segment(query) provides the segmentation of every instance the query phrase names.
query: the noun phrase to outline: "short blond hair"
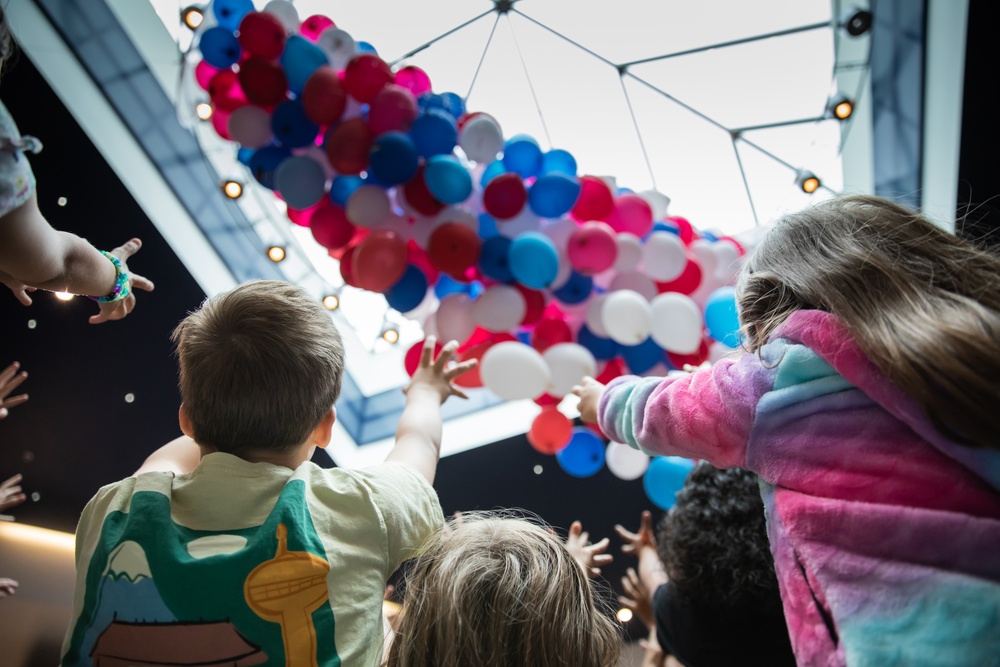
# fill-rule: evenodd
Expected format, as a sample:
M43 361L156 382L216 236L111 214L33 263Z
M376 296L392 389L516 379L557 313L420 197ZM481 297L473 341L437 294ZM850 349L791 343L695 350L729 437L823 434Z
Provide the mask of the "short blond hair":
M201 307L182 321L172 334L179 359L181 396L193 429L193 438L201 445L236 455L258 451L288 451L304 442L334 404L340 392L344 363L344 350L341 338L327 311L301 287L278 281L252 281L205 300Z
M388 655L387 667L509 667L528 665L539 667L606 667L619 664L622 635L593 591L589 580L559 538L529 520L484 514L465 515L432 538L406 578L405 598L399 628Z

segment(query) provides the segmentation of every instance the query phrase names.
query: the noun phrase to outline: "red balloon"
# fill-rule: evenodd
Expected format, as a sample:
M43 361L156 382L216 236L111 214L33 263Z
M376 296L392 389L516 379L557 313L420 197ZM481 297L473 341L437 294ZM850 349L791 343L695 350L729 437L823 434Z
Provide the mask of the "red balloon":
M670 292L674 292L689 295L695 291L701 283L702 279L702 272L698 264L689 257L681 274L673 280L668 282L656 283L657 288L659 293Z
M515 173L504 173L494 178L485 186L482 197L484 207L491 216L498 220L512 219L522 211L527 200L527 191L521 177Z
M415 97L432 90L432 86L429 77L421 68L414 66L405 66L395 73L395 84L409 90Z
M408 375L412 377L418 368L421 354L425 341L421 340L413 344L407 351L404 357L404 367ZM437 341L434 346L434 350L433 357L436 359L438 355L443 348L443 344Z
M651 229L653 225L653 214L651 206L642 198L634 194L624 194L616 199L613 212L605 218L614 230L620 233L624 232L633 234L641 238L645 236Z
M539 352L543 352L550 347L559 343L572 342L573 338L572 332L565 320L558 318L546 317L539 321L532 334L532 346Z
M667 352L667 356L670 363L677 369L683 369L684 365L699 366L709 358L710 350L708 342L703 340L697 352L685 355Z
M294 209L290 207L287 208L287 216L290 221L295 224L304 227L310 227L311 219L316 211L329 201L325 199L318 204L306 209Z
M668 216L666 220L677 226L680 238L686 246L691 244L695 240L699 239L700 235L696 232L692 224L685 218L678 216Z
M320 245L329 249L335 249L345 247L353 238L357 228L347 220L345 210L332 204L327 204L319 207L313 214L309 225L313 236Z
M466 225L459 223L450 222L439 225L432 233L428 242L427 252L432 264L441 271L453 277L459 277L468 269L475 265L479 257L481 242L476 232Z
M302 97L303 108L307 116L315 123L322 126L330 125L339 121L347 105L347 96L337 72L328 66L321 66L310 75L303 88Z
M567 256L574 269L581 273L591 275L598 273L610 268L614 265L618 253L614 230L606 224L601 222L592 221L583 223L570 235L567 244Z
M271 13L252 11L245 15L239 25L238 40L245 53L273 60L278 58L283 52L287 36L284 26L276 16Z
M439 201L432 195L427 187L424 177L425 166L421 164L413 178L403 185L403 197L412 209L424 216L431 216L435 215L445 208L445 204Z
M353 267L355 253L358 246L348 246L339 259L340 265L340 272L345 284L354 287L360 287L356 279Z
M593 176L581 176L580 181L581 188L579 197L571 210L571 215L576 219L583 222L595 220L603 220L612 213L614 206L614 198L610 188L603 179Z
M545 296L543 292L525 287L518 283L514 283L515 288L519 290L524 298L526 306L525 315L521 322L522 326L532 325L539 321L542 317L546 306Z
M248 100L239 83L236 73L230 70L219 70L209 82L207 91L216 109L229 112L247 104Z
M561 401L561 398L556 398L544 392L542 395L532 400L541 407L554 406L558 405Z
M615 358L606 363L604 368L595 379L602 384L606 384L610 382L614 379L623 375L625 372L623 361L619 358Z
M215 109L212 116L211 120L213 127L219 136L229 141L230 137L228 131L228 121L230 113L221 109Z
M240 65L239 82L248 99L255 104L265 107L272 107L286 100L288 84L284 71L278 63L258 56L252 56Z
M369 53L364 53L355 56L346 66L344 77L344 87L352 97L362 103L370 103L378 92L386 85L392 82L394 78L389 65L376 55Z
M397 85L389 84L380 90L375 96L371 102L368 114L368 123L371 130L377 135L390 131L408 132L418 114L418 107L413 94L409 91Z
M554 454L566 447L571 439L573 426L572 421L564 415L554 406L546 407L535 417L527 434L527 438L530 445L539 452L545 454Z
M739 256L741 257L745 255L746 251L742 244L735 239L731 237L727 236L718 237L719 243L724 241L732 244L737 250Z
M595 436L596 435L606 442L609 440L609 439L597 423L589 422L583 422L584 426L594 432Z
M334 21L326 16L317 14L309 17L302 21L300 28L301 35L312 42L316 42L320 34L325 30L332 27L336 27Z
M370 291L382 293L399 281L406 269L406 242L392 231L381 230L372 233L356 247L353 258L353 272L359 287Z
M326 138L326 151L330 164L338 173L346 175L357 175L367 167L371 147L374 141L374 135L361 118L355 118L346 121L330 130Z
M210 65L206 61L202 60L197 63L195 70L195 77L198 84L202 89L208 91L211 80L220 70Z

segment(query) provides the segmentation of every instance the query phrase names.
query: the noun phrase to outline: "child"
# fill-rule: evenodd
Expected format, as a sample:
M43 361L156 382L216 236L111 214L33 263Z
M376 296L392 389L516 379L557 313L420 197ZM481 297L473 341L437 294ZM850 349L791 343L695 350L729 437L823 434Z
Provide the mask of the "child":
M77 584L73 620L64 645L62 665L88 665L112 656L123 664L340 665L377 665L381 655L381 603L386 579L444 520L432 486L441 438L440 404L451 395L462 395L450 381L475 365L467 362L448 368L458 344L451 341L433 361L434 339L427 339L397 431L397 442L384 464L365 470L323 469L308 461L316 448L329 443L344 364L344 348L328 313L299 287L275 281L250 282L212 298L183 321L174 333L180 364L180 424L185 436L154 452L133 477L102 488L84 510L77 533Z
M703 458L720 467L744 466L760 475L771 545L794 652L801 665L996 664L1000 650L1000 412L1000 261L902 208L876 197L854 196L830 201L781 220L753 253L741 277L739 311L749 353L682 378L621 378L606 388L591 380L578 390L584 420L597 420L607 436L654 453Z
M596 603L586 570L555 535L524 519L465 514L433 537L423 551L408 577L399 628L388 654L387 667L521 667L528 664L534 667L613 667L620 660L621 640L617 627Z

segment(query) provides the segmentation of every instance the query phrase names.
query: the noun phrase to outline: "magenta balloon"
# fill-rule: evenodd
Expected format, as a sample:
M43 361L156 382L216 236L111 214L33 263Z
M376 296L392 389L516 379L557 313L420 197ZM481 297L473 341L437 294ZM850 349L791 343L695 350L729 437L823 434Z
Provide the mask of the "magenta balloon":
M388 84L376 94L370 105L368 116L368 126L377 136L389 131L408 132L418 114L417 101L409 90L394 84Z
M651 206L640 196L632 194L624 194L615 199L614 212L606 219L616 232L628 232L642 238L651 230L653 223L653 214Z
M567 256L574 269L581 273L590 275L599 273L612 267L617 257L617 244L615 238L614 230L606 224L601 222L587 222L581 226L570 235L567 244Z

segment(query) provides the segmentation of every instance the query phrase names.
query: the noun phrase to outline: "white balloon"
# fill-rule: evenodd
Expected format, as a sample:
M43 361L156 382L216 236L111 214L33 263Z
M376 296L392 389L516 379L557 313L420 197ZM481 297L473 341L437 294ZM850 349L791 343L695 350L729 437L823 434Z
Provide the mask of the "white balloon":
M484 385L500 397L506 400L533 399L544 393L551 385L551 376L548 366L542 356L533 348L522 343L510 341L496 344L489 348L483 356L480 366L480 372Z
M474 322L486 330L496 333L508 332L520 325L526 313L526 303L524 297L520 291L508 285L495 285L488 288L473 302L471 315Z
M474 214L462 207L457 205L447 206L434 217L435 225L447 223L458 223L468 227L478 234L479 226L478 219Z
M542 226L541 231L552 240L556 247L561 253L565 252L568 245L568 238L578 229L578 224L570 218L561 218L563 219L553 220L546 223Z
M531 211L529 207L525 205L521 212L514 217L509 219L497 221L497 227L499 234L512 239L525 232L532 231L538 231L542 225L539 217Z
M274 15L282 24L289 35L297 34L299 30L300 24L298 13L293 3L286 0L272 0L264 7L263 11Z
M469 338L476 328L476 324L472 318L472 303L468 294L462 293L453 293L447 295L441 300L435 317L435 321L440 340L444 342L455 340L461 343Z
M425 337L434 336L440 339L436 322L436 310L433 309L424 321L422 327ZM433 290L429 290L429 293L433 294ZM435 298L432 302L436 301Z
M325 178L321 166L312 159L302 156L292 156L284 160L275 171L274 178L275 189L279 191L289 207L302 210L317 204L325 194Z
M734 279L740 268L740 257L738 251L735 246L726 241L717 241L711 245L711 249L716 260L717 269L716 274L719 279L727 283Z
M584 377L593 377L596 373L596 361L591 352L577 343L559 343L546 349L542 355L551 373L552 383L546 392L555 397L560 398L570 394L573 387L581 382Z
M664 282L674 280L683 273L686 263L685 246L678 236L668 231L655 231L647 239L643 248L643 267L646 274L657 282Z
M588 330L595 335L603 338L607 338L608 334L603 324L603 305L607 298L607 294L602 294L593 297L588 301L585 322Z
M602 309L602 320L609 337L620 344L632 346L640 344L649 337L652 324L652 312L649 302L640 294L630 290L619 290L609 294Z
M357 53L356 43L352 36L344 30L334 27L330 27L320 33L317 39L316 44L326 55L331 67L337 70L344 70L347 64Z
M671 200L668 196L655 190L646 190L638 193L638 195L649 204L652 210L654 221L664 220Z
M641 241L638 237L630 233L623 232L616 235L617 254L615 263L613 267L615 271L622 272L626 272L635 270L642 260L643 253Z
M714 277L718 269L718 260L712 248L712 243L703 239L698 239L691 244L688 250L691 255L697 262L702 271L702 275L707 279L710 275Z
M652 327L651 336L658 345L668 351L679 354L691 354L698 351L702 341L704 327L701 310L695 302L687 296L677 293L667 292L656 297L651 301L652 317Z
M622 290L629 290L639 293L647 300L651 300L658 294L658 290L653 280L641 272L635 271L621 273L615 276L608 289L612 292Z
M244 147L254 149L269 145L274 137L271 124L271 115L263 109L254 105L245 105L233 111L227 120L227 128L231 139Z
M345 210L346 216L353 224L373 229L391 215L391 205L384 189L374 185L363 185L355 190L347 200Z
M432 218L428 218L417 215L411 227L411 236L415 243L421 248L426 248L429 242L429 238L440 223Z
M504 140L501 129L496 120L487 114L480 114L467 121L464 125L459 136L459 145L465 153L468 159L476 162L485 163L493 161L504 146Z
M568 258L564 252L559 251L559 264L556 277L550 285L548 289L552 291L556 291L564 286L568 281L572 275L573 270Z
M610 472L620 479L628 481L642 477L648 467L650 460L648 456L639 450L624 444L611 441L608 445L606 451L606 463Z

